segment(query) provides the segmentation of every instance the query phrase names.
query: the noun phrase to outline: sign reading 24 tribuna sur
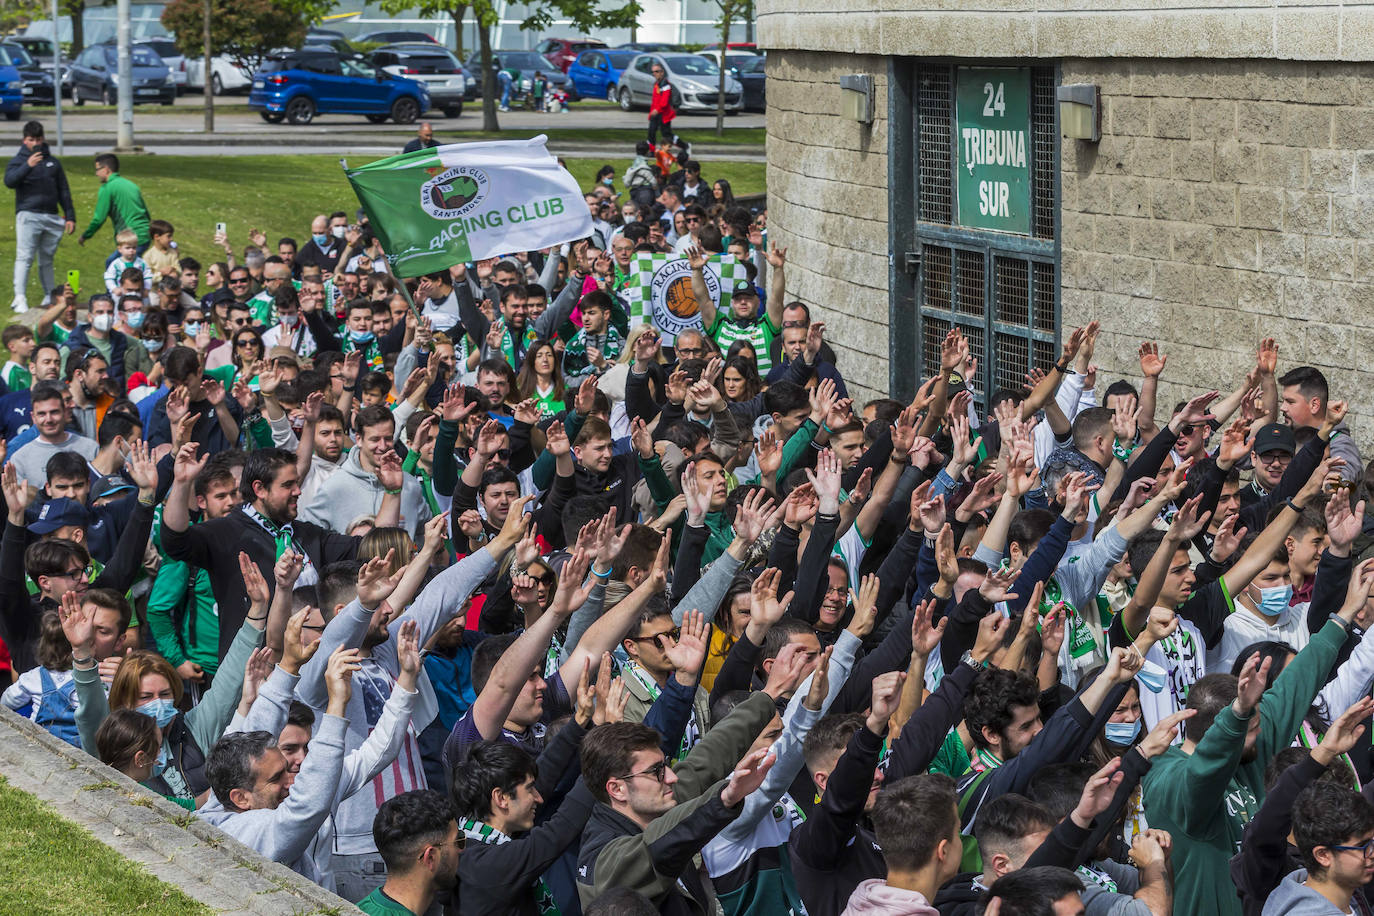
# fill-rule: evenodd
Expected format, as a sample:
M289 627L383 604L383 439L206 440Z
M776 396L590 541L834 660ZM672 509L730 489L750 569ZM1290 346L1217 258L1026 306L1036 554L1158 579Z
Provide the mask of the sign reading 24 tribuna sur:
M968 68L957 70L957 195L959 224L966 227L1024 234L1031 233L1030 182L1031 177L1030 74L1027 68Z

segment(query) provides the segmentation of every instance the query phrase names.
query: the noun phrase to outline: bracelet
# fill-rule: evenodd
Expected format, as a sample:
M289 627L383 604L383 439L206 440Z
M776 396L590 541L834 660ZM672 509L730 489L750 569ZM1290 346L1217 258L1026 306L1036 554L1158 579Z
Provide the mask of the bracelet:
M259 622L265 621L268 619L268 615L264 615L261 617L246 616L246 621Z
M157 504L156 495L146 501L141 495L138 499L139 504L148 508L152 508Z
M1068 370L1067 362L1063 364L1059 363L1054 363L1051 368L1058 371L1062 374L1066 374Z
M833 434L833 431L826 423L822 422L820 426L821 431L825 432L828 436L829 435Z
M1328 618L1329 621L1336 622L1347 634L1350 633L1352 625L1351 622L1347 621L1336 613L1331 613Z
M81 666L83 667L90 663L94 662L94 656L89 656L82 658L78 658L73 653L72 660L74 666Z
M403 488L399 488L395 489L384 489L385 494L390 495L400 495Z
M613 571L613 567L603 572L598 571L593 563L590 571L593 576L603 579L608 579L611 575Z
M1296 513L1300 515L1303 513L1303 509L1294 503L1292 497L1285 499L1284 504Z

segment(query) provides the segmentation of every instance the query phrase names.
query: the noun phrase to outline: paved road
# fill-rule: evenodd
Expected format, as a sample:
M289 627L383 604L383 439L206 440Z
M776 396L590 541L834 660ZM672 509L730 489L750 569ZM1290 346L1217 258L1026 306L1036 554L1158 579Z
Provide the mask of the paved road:
M282 147L345 150L370 153L390 151L414 134L414 127L387 123L375 126L359 116L323 115L310 125L269 124L247 109L243 97L221 97L225 108L216 112L214 135L204 134L201 96L182 96L172 108L137 108L134 117L135 142L153 152L216 155L279 151ZM499 114L501 130L528 135L551 129L643 129L646 124L645 112L622 112L608 104L576 105L566 115L517 111ZM108 148L114 141L117 123L114 109L87 105L77 109L67 104L62 111L66 144L78 153ZM479 131L482 125L480 106L471 103L457 119L431 118L439 140L450 130ZM727 119L728 127L764 127L766 118L761 114L741 114ZM51 142L55 133L55 117L52 108L35 108L24 115L44 121ZM711 116L681 116L679 126L708 129L715 124ZM576 157L587 143L564 143L565 151L552 142L551 149ZM600 150L588 149L585 155L605 155ZM754 147L752 154L761 156L762 148ZM710 158L703 149L702 159Z

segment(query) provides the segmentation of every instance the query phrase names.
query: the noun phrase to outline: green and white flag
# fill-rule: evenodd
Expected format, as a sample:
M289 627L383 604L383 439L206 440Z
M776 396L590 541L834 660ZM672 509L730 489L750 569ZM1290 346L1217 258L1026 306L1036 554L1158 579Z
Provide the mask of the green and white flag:
M386 158L345 172L386 253L393 272L400 277L411 277L449 268L453 264L548 247L593 235L591 217L576 181L546 149L544 134L528 140L453 144Z
M635 254L630 266L628 281L622 291L627 307L630 329L646 322L652 324L670 345L675 339L677 334L688 328L704 329L691 284L691 268L685 257L664 253L639 253ZM732 255L713 255L708 258L703 274L707 287L719 310L730 309L731 292L738 280L747 279L747 267Z

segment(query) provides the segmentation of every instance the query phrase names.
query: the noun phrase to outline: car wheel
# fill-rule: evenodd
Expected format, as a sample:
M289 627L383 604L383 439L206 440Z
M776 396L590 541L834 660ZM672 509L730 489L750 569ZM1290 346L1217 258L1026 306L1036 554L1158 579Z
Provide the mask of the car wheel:
M71 92L71 96L74 106L79 107L84 105L85 101L76 87L72 87Z
M613 84L608 84L606 94L606 101L612 103L617 103L617 87Z
M289 101L285 110L285 117L289 123L296 125L307 125L313 120L316 110L314 103L307 96L296 96Z
M569 103L581 101L582 98L575 84L570 81L567 87L567 94Z
M382 115L372 114L365 116L368 121L375 124L379 124L384 123L387 119L387 115L383 114Z
M412 97L404 96L395 100L392 105L390 114L393 121L398 124L412 124L420 115L418 102Z
M462 104L458 104L444 108L443 113L446 118L457 118L461 116L463 107Z
M224 94L224 87L221 77L217 74L213 74L211 81L211 87L212 95L216 96L220 96Z
M629 87L620 87L618 95L618 99L620 110L628 112L632 110L631 97Z
M6 112L5 114L6 120L11 121L16 121L20 119L21 113L20 111L15 111L13 112Z
M102 101L104 105L113 106L117 104L117 96L111 88L107 87L102 90Z
M264 121L271 123L279 123L283 120L284 116L282 113L277 113L265 111L261 111L260 115Z

